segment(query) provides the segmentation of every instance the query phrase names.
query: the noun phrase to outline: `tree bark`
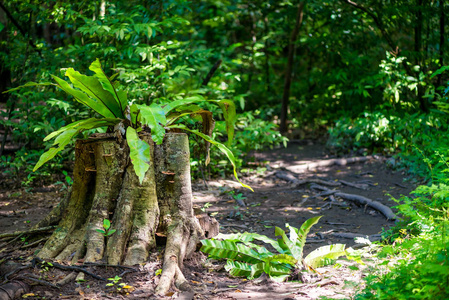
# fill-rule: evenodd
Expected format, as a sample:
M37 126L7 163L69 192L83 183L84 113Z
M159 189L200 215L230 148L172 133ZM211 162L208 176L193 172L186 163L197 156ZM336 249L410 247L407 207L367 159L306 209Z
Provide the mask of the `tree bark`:
M444 12L445 1L439 1L440 15L439 25L440 25L440 32L439 53L439 61L440 67L444 67L444 54L445 34L445 10ZM439 74L437 80L437 87L441 85L442 78L442 74Z
M288 111L290 92L291 82L293 69L294 57L295 44L300 28L302 24L303 16L303 9L306 1L301 1L298 6L298 8L295 25L290 37L290 40L288 48L288 60L286 68L284 86L284 90L282 100L281 112L280 119L280 132L283 134L287 132L287 125Z
M136 265L146 262L150 250L156 247L156 235L167 237L163 270L156 292L161 295L166 294L174 281L179 289L189 289L190 287L181 272L183 260L194 252L200 239L204 237L204 233L193 212L190 176L190 155L187 135L182 133L168 133L161 145L154 145L148 133L143 133L139 136L150 145L150 166L141 185L130 161L129 150L125 141L118 142L110 133L100 137L76 141L75 153L74 183L67 208L58 227L39 253L39 257L45 259L70 260L74 263L79 261L92 262L102 260L110 264ZM109 236L102 224L105 219L111 220L110 230L117 230Z

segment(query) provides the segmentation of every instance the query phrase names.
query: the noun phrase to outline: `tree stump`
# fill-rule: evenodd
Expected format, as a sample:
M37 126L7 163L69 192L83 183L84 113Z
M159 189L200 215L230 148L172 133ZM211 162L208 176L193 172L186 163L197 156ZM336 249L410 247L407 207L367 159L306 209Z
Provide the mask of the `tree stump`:
M102 260L110 264L136 265L146 261L150 250L156 246L156 234L166 236L167 240L165 249L163 269L156 293L161 295L166 293L174 280L177 287L185 291L190 288L181 271L183 260L194 252L197 244L204 234L197 219L194 215L192 204L189 143L187 135L183 133L167 133L162 144L155 146L148 133L141 133L140 137L150 144L150 166L141 185L129 159L129 151L126 141L116 138L112 133L76 141L75 152L74 180L68 205L57 228L39 253L39 257L45 259L70 260L74 263L79 261L90 262ZM111 228L117 231L107 237L96 229L103 230L103 219L111 219Z

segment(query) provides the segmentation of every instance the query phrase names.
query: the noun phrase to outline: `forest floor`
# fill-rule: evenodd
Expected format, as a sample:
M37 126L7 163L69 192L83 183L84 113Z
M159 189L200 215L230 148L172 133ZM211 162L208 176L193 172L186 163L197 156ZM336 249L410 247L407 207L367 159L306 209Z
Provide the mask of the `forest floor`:
M320 196L322 183L336 186L326 186L347 193L362 196L391 207L395 205L390 196L397 198L410 192L415 186L406 180L403 173L386 168L386 158L374 156L364 161L337 165L331 162L342 162L327 155L322 144L310 142L290 143L289 147L254 154L256 167L242 175L242 181L251 186L255 192L240 188L231 180L216 180L208 182L208 187L201 181L193 182L194 204L218 219L221 233L255 232L274 238L275 225L284 229L286 224L299 228L304 221L319 214L324 217L311 229L304 251L306 255L320 246L342 242L348 247L354 245L354 236L367 236L373 240L378 239L382 230L394 225L394 221L388 220L381 213L366 206L359 206L345 198ZM169 297L155 298L152 293L158 281L157 270L161 268L162 256L159 248L151 256L149 263L134 271L117 267L95 265L84 267L91 272L106 279L121 276L114 286L106 286L106 282L85 275L85 282L76 282L72 277L59 289L48 285L69 278L70 271L53 268L49 265L38 264L35 268L27 268L9 277L23 280L32 285L26 299L219 299L317 299L321 297L336 299L347 299L363 288L363 279L371 270L376 261L373 257L366 259L364 265L345 259L338 259L337 265L320 268L304 282L275 283L263 276L254 280L230 277L223 267L224 261L206 260L206 256L199 252L185 262L184 274L193 287L194 293L173 292ZM29 229L51 210L65 194L60 185L42 186L30 189L8 187L8 178L3 177L0 181L0 233ZM36 250L41 248L44 240L33 244L36 238L22 236L12 241L0 241L0 276L8 272L7 263L19 263L29 265ZM282 179L286 175L302 180L299 185ZM119 283L126 283L126 288L120 289ZM313 168L313 163L319 163L321 167Z

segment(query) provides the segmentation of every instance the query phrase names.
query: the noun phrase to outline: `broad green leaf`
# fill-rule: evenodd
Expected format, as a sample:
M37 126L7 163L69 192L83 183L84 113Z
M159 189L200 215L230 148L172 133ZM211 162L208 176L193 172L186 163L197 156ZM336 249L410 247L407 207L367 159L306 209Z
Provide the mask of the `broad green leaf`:
M73 96L77 101L91 108L98 113L103 116L107 118L115 118L116 116L101 102L95 99L89 97L83 92L79 90L73 88L65 81L56 76L51 75L54 80L58 83L58 86L68 94Z
M252 242L254 240L258 240L271 245L277 251L282 254L284 251L279 245L277 241L266 236L261 234L244 232L245 233L225 234L221 233L215 237L216 239L231 240L237 242L239 241L244 243L248 242Z
M53 132L48 135L44 138L44 141L50 140L52 138L60 134L60 133L69 129L76 129L80 131L95 128L109 126L113 126L120 122L120 119L112 118L104 118L100 119L94 118L90 118L85 120L76 121Z
M305 257L304 261L307 265L313 267L311 268L316 268L324 266L330 264L334 260L341 256L346 255L345 248L345 244L334 244L332 245L328 245L318 248Z
M95 73L95 77L96 77L102 86L104 90L108 91L114 98L119 105L120 110L123 112L128 104L127 101L127 95L125 91L118 92L112 82L110 78L108 78L101 67L101 64L99 59L98 58L90 65L89 69Z
M302 258L303 249L306 242L307 235L309 232L312 226L316 224L322 216L319 216L308 219L302 225L299 230L296 227L288 226L291 232L293 229L297 235L298 236L296 241L295 242L296 246L300 251L300 255L301 259L298 259L300 262Z
M200 132L196 130L190 129L183 125L171 125L170 128L176 128L188 131L193 133L201 137L212 144L218 147L220 151L224 153L227 156L233 167L233 169L234 175L237 181L244 187L249 189L252 191L254 190L249 186L241 182L238 177L235 164L235 158L232 152L226 146L221 143L214 140L208 136L203 134Z
M41 155L39 160L33 169L33 173L35 171L45 163L51 159L59 152L64 149L64 148L73 138L75 136L79 133L79 130L73 129L69 129L59 134L55 141L53 145L58 147L52 147Z
M119 120L114 118L108 118L102 119L90 118L90 119L78 121L70 124L48 135L43 141L46 141L52 138L56 137L53 145L58 147L52 147L48 150L42 154L38 162L34 167L33 172L35 171L45 163L51 159L59 152L79 133L85 130L92 129L100 127L109 126L115 125Z
M215 102L221 107L226 123L226 129L228 137L227 146L231 146L234 135L234 126L237 119L237 117L235 105L233 101L231 100L221 100Z
M252 278L252 264L236 261L231 260L227 260L227 262L225 266L225 270L229 272L231 276L240 277L245 277Z
M164 111L159 105L154 103L149 106L143 105L135 105L139 111L140 121L151 129L152 138L154 142L158 145L162 143L165 133L164 127L167 122ZM135 112L135 109L131 110Z
M144 141L139 138L137 134L136 130L129 126L126 131L126 137L130 150L130 158L134 168L135 172L139 179L140 184L142 184L144 178L146 173L149 168L150 156L150 146Z
M18 90L25 87L38 86L45 86L52 85L57 86L56 84L48 82L43 83L27 82L26 84L19 86L15 88L13 88L3 92L3 93L7 93Z
M109 219L104 219L103 222L103 227L107 230L110 228L111 224Z
M179 107L189 104L197 102L204 102L206 101L202 96L196 95L198 96L194 96L183 99L173 101L164 106L163 109L166 115L173 110Z
M250 263L258 263L263 261L258 253L249 247L243 244L230 241L208 240L200 240L203 245L200 250L211 255L215 257L230 259Z
M105 90L97 77L84 75L76 71L72 68L68 68L65 75L68 76L73 85L81 90L88 95L90 99L94 99L100 102L112 113L114 117L120 118L124 118L123 110L120 108L120 104L116 100L113 95L109 91Z
M264 260L266 262L281 264L288 264L292 266L296 266L295 265L298 261L293 256L285 254L276 254L278 255L274 255Z
M287 236L285 232L285 231L278 227L275 227L275 235L277 236L281 236L282 240L284 243L288 251L289 252L285 254L291 254L297 261L301 261L302 259L302 250L304 250L296 246L296 243L292 242Z

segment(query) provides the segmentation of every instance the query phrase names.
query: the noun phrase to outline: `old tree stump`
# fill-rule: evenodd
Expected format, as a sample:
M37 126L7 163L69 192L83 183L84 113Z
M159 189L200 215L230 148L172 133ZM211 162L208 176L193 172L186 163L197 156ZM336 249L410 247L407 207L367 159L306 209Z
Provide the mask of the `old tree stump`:
M166 236L166 244L161 278L155 292L159 294L165 294L173 282L182 290L190 288L181 271L183 260L195 251L197 244L205 234L193 212L190 169L190 158L188 136L183 133L167 133L161 145L155 145L147 132L140 135L150 146L150 166L141 185L129 159L129 150L125 140L120 141L111 134L77 141L75 148L74 180L71 194L59 225L38 255L41 259L50 259L91 262L102 260L110 264L134 265L143 263L147 260L150 250L156 246L156 235ZM103 230L103 219L111 219L111 228L117 231L107 238L96 229Z

